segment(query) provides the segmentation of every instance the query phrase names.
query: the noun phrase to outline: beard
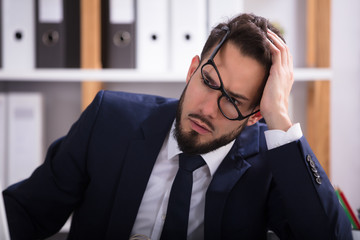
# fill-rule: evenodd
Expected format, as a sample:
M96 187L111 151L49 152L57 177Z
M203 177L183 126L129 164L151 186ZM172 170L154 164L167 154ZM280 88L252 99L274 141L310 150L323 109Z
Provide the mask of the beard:
M236 129L230 132L225 134L220 137L204 143L200 143L200 134L192 129L188 132L185 132L181 125L181 119L183 108L183 104L186 91L188 84L183 91L179 101L178 110L177 108L175 125L174 136L178 143L179 149L185 153L193 155L198 155L207 153L217 149L229 143L235 139L241 132L248 122L248 118ZM214 129L213 124L205 116L198 114L189 114L192 118L196 118L207 124L210 128Z

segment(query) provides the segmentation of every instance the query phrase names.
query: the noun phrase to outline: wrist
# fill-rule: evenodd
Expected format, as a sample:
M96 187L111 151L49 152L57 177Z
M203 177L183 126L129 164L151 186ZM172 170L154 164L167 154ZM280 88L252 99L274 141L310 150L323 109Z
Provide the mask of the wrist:
M269 130L281 130L286 132L289 128L293 125L288 114L275 114L272 116L263 116L267 124Z

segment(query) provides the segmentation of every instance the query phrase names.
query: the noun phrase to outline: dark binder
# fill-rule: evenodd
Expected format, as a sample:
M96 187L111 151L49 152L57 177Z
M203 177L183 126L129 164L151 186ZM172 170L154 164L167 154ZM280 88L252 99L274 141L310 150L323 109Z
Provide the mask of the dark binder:
M63 16L62 21L56 22L44 22L39 19L39 8L42 0L36 0L36 25L36 68L80 68L80 0L62 0L62 12Z
M110 16L111 5L110 2L115 0L101 0L101 17L102 21L101 25L102 39L101 49L102 53L102 68L135 68L136 57L135 56L135 36L135 21L136 17L130 22L122 22L120 21L115 23L111 21ZM128 11L133 11L135 17L135 1L131 1L130 8ZM118 9L120 14L125 9Z

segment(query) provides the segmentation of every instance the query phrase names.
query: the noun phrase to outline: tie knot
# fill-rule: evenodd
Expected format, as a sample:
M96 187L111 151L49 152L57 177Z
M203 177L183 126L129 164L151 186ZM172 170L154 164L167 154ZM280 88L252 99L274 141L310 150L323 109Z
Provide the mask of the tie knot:
M203 159L200 155L190 155L183 153L182 152L179 156L179 166L180 168L190 172L192 172L197 169L204 165L205 165L205 161Z

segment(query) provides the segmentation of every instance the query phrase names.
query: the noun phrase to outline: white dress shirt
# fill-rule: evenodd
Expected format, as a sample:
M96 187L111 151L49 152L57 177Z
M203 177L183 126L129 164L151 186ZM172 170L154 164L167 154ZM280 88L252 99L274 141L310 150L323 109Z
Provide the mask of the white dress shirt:
M156 240L160 239L163 226L165 219L169 196L172 184L178 169L178 155L183 151L180 151L176 140L173 135L174 123L169 133L165 140L157 158L146 188L132 231L131 236L138 235L143 235L152 240ZM190 206L188 230L188 240L194 240L203 239L204 225L205 195L207 189L216 170L235 142L235 140L230 143L216 150L206 154L201 155L207 164L193 172L193 184L191 201ZM299 139L303 135L299 124L295 124L286 132L275 130L269 130L265 132L265 136L268 148L271 149Z

